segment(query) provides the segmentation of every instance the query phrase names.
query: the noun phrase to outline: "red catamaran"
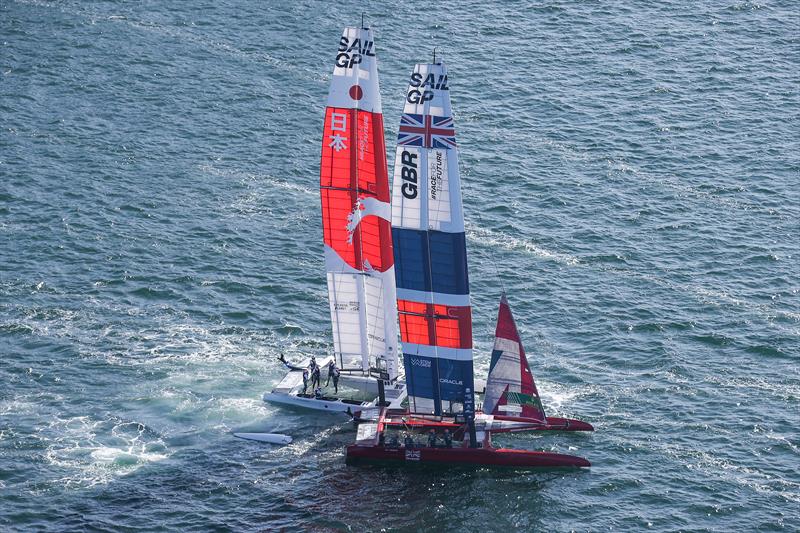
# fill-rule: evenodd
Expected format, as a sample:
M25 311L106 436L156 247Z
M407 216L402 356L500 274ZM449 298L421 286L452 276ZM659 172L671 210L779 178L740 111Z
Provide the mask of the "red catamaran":
M376 422L360 424L356 443L347 448L347 460L351 463L364 461L434 463L524 468L589 466L589 462L582 458L558 453L494 448L491 444L491 432L513 427L516 431L544 427L550 420L522 407L520 413L508 410L497 417L513 417L518 413L522 420L495 420L495 414L475 414L471 310L458 159L446 68L442 63L417 64L411 76L399 132L395 161L392 210L392 228L397 298L409 410L404 416L389 416L382 408ZM528 391L527 385L516 392L509 382L494 403L510 407ZM419 446L412 436L414 429L430 430L428 446ZM513 351L509 349L507 358L500 352L495 368L504 369ZM407 432L403 445L392 435L400 426ZM450 428L457 429L454 439L463 438L463 445L453 445ZM517 358L523 352L517 336ZM436 444L440 434L445 440L442 446Z

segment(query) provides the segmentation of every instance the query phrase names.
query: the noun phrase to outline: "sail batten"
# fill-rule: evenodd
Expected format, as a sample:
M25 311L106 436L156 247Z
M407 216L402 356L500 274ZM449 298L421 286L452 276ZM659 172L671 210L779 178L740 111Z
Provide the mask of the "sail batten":
M465 237L454 123L451 110L446 68L441 64L417 64L411 76L398 135L393 182L392 221L398 310L406 380L411 410L417 413L444 414L465 411L473 402L472 325Z
M398 376L397 319L392 242L390 196L376 58L372 30L364 28L346 28L340 40L328 97L323 133L320 172L320 187L325 255L335 357L341 368L368 371L376 367L387 372L391 380Z

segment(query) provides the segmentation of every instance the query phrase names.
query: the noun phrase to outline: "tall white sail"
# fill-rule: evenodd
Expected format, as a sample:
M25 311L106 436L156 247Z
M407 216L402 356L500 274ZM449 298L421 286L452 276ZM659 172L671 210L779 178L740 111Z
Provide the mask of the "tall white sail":
M341 368L367 371L373 368L385 370L391 380L398 376L397 314L390 214L390 197L377 66L373 33L368 28L346 28L339 42L328 99L323 135L320 176L325 255L335 355Z

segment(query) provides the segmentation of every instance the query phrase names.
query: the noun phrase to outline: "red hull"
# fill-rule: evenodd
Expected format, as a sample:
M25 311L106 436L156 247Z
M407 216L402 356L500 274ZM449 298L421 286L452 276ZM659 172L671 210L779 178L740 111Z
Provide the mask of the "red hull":
M594 431L593 426L589 423L574 419L569 419L557 417L547 417L547 424L543 424L517 429L495 429L491 430L492 433L538 431ZM444 420L440 421L409 417L401 419L388 419L384 422L387 427L400 427L417 430L442 429L446 428L453 429L462 428L463 424L453 422ZM515 422L532 423L536 421L529 419L502 416L495 415L494 419Z
M589 461L580 457L549 452L494 448L421 448L407 449L403 447L396 448L355 444L347 447L346 459L349 464L368 462L418 464L435 464L523 468L525 469L534 468L590 467Z
M558 417L546 417L547 423L531 431L594 431L592 424L575 419L570 419ZM522 422L530 422L530 419L510 417L499 415L495 415L494 419Z

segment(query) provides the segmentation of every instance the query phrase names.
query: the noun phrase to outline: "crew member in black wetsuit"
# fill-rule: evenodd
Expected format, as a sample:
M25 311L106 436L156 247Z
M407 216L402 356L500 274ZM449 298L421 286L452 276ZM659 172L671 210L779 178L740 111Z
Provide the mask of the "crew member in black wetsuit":
M320 368L314 361L314 365L312 369L311 374L312 388L319 388L321 380L320 375Z
M309 373L308 369L304 369L303 372L302 376L303 382L303 394L306 394L308 385Z
M328 363L327 368L327 379L325 387L328 387L333 376L333 371L336 367L335 361L333 360L332 360Z
M452 448L452 437L451 433L449 429L445 429L443 439L444 437L444 444L446 448Z
M428 447L433 448L437 447L437 437L436 433L434 429L431 429L428 436Z
M335 365L333 368L333 382L336 394L337 393L338 395L338 385L340 374L340 370Z

